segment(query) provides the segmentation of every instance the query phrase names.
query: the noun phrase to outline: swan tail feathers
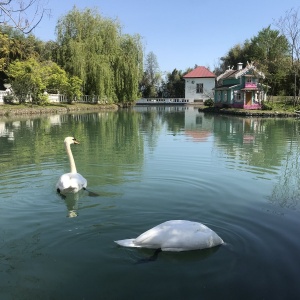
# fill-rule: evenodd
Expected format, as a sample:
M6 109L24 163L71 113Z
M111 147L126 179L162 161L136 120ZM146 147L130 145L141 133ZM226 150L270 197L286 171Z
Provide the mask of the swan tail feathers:
M128 247L141 247L139 246L134 243L135 239L126 239L122 240L118 240L114 242L121 246Z

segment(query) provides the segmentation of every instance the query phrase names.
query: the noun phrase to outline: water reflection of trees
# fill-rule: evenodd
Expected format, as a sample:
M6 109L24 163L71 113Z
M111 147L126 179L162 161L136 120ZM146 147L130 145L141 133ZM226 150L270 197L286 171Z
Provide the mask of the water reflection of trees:
M299 135L300 127L298 120L290 119L275 119L239 118L223 116L215 116L214 127L215 145L226 155L236 161L236 168L242 168L247 171L260 173L263 174L267 173L276 175L276 181L272 193L269 197L270 202L281 207L286 207L295 209L298 206L300 197L300 164L299 160L300 152L300 139ZM251 168L244 167L245 162L247 166L256 167L255 171Z
M142 133L144 134L145 140L151 150L152 150L156 147L159 136L163 127L166 126L166 129L173 134L176 134L184 128L185 113L186 107L180 106L157 106L153 107L149 106L148 107L136 107L135 111L139 113L141 117L140 124L140 128Z
M278 181L275 185L271 195L269 199L272 203L280 206L281 207L285 207L293 209L296 209L299 204L300 198L300 163L299 159L300 151L299 140L297 137L294 141L290 141L289 146L286 153L282 164L280 176L278 177Z
M155 148L163 126L171 133L176 134L183 130L204 131L213 135L214 147L219 155L230 158L230 167L261 175L265 174L276 175L277 180L269 200L281 206L296 207L300 196L298 190L300 177L299 162L299 136L300 126L299 121L294 119L246 118L204 114L188 108L180 107L155 109L151 107L139 110L82 114L75 114L48 116L0 121L0 156L1 170L7 170L16 166L35 164L44 168L42 164L53 161L56 168L58 164L64 168L69 168L63 144L63 140L66 135L74 135L81 141L81 145L74 149L74 155L81 173L90 175L89 185L97 182L97 185L118 183L124 179L124 174L137 178L142 168L144 157L144 147Z
M235 118L233 117L220 116L215 117L214 126L214 134L216 142L216 146L222 150L228 156L241 160L251 166L256 166L272 173L272 170L277 169L280 165L285 156L289 142L295 138L296 133L293 127L296 121L287 119L269 119L247 118Z
M68 167L68 164L63 144L64 137L69 135L73 135L81 142L80 146L76 147L74 155L79 171L85 174L89 174L97 173L93 177L99 184L108 180L113 181L120 181L125 172L139 172L141 168L143 160L144 146L143 139L139 133L139 120L140 116L137 114L129 114L123 111L117 112L105 112L85 114L74 114L62 115L54 117L43 116L38 118L9 120L5 121L5 127L13 132L14 138L13 142L9 141L7 137L1 137L0 153L3 157L4 153L6 158L0 160L2 170L6 170L15 166L34 164L40 165L49 161L55 161L56 164ZM114 164L107 164L113 158Z

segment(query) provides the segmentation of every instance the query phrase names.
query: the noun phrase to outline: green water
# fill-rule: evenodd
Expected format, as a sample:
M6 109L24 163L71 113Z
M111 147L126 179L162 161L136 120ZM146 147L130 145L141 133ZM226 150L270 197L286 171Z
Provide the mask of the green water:
M137 107L131 110L83 114L48 116L0 121L0 299L249 299L297 299L300 291L299 282L300 249L299 228L300 224L299 187L300 122L294 119L269 119L243 118L215 115L205 115L192 107ZM138 264L139 260L151 255L153 250L124 248L115 245L114 240L133 238L159 223L172 219L185 219L204 223L219 234L226 244L212 249L177 253L161 252L155 262ZM90 198L85 191L64 199L55 192L55 185L60 175L70 170L63 144L64 137L74 135L82 143L72 148L78 171L88 180L88 188L100 196Z

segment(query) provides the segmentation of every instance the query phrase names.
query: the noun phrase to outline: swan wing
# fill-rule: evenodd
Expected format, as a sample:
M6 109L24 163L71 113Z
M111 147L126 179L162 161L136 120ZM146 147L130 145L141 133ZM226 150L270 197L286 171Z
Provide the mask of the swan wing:
M171 220L158 225L143 233L135 239L117 241L118 244L127 247L141 247L155 249L161 248L164 251L183 251L201 249L210 248L222 244L223 240L212 230L203 224L184 220Z
M62 175L57 183L56 188L59 189L60 193L75 193L82 189L82 188L86 188L87 184L87 181L81 174L77 173L67 173Z

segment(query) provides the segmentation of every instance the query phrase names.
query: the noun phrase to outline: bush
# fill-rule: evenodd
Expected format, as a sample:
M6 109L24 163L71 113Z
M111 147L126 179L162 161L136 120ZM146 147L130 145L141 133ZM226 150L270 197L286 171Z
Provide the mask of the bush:
M264 110L272 110L273 108L271 104L264 101L263 103L262 101L262 104L261 109Z
M204 105L209 107L213 107L214 105L214 101L212 99L208 99L204 101Z
M14 100L14 96L12 95L7 95L3 97L4 103L7 104L12 104Z

